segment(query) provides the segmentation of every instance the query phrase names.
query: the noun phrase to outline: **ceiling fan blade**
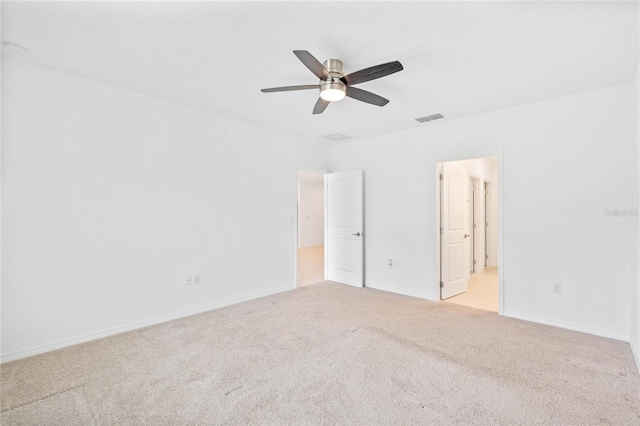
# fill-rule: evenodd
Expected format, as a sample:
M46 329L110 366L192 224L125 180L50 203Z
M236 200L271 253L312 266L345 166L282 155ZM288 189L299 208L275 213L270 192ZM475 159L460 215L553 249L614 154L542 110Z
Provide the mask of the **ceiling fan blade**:
M315 105L313 110L313 114L321 114L326 109L330 102L323 99L319 97Z
M390 101L380 96L375 94L358 88L352 87L347 87L346 92L346 96L350 97L357 100L378 106L383 106L385 105Z
M272 88L262 89L260 90L265 93L275 92L294 91L298 90L317 89L319 88L319 85L315 84L317 85L304 85L290 86Z
M349 85L353 85L380 78L403 70L403 67L399 61L391 62L371 67L358 71L354 72L343 77L343 80Z
M324 80L331 80L332 78L330 74L326 68L312 55L308 51L302 50L294 50L293 52L304 65L316 75L319 79Z

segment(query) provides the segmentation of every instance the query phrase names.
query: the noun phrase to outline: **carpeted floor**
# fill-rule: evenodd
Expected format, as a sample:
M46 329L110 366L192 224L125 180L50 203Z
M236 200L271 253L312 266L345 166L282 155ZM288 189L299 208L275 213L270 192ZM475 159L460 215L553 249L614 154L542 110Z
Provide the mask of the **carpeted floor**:
M326 282L284 293L2 365L2 425L6 425L239 424L299 425L308 424L505 424L599 424L640 425L640 381L627 343L502 317L494 313L443 302L438 303L377 291Z

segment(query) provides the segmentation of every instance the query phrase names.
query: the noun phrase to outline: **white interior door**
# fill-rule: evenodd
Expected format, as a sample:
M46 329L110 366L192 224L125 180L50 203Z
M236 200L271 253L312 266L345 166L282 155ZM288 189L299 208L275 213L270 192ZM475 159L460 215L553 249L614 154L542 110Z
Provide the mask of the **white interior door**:
M462 168L443 163L443 181L441 193L441 226L442 230L441 241L441 275L442 279L441 298L445 299L467 291L468 277L468 266L465 260L468 256L465 240L470 236L467 228L466 213L468 208L466 187L469 180L468 172Z
M363 179L362 170L333 173L325 175L327 216L327 232L325 248L325 263L327 267L327 279L333 281L363 288L363 246Z

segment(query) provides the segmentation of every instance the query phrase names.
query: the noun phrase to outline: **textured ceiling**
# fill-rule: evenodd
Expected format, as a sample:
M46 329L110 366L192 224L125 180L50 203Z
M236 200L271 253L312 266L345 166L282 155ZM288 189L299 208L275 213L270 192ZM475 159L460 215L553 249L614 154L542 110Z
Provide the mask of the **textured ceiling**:
M413 119L440 111L447 120L632 81L638 62L638 2L314 2L43 2L2 2L2 39L27 47L26 61L320 141L319 136L337 132L361 138L419 126L437 126L439 122L420 124ZM261 88L285 85L314 84L318 80L294 57L293 49L308 50L321 61L334 57L343 60L345 73L393 60L402 61L405 71L357 86L388 98L391 102L382 108L347 99L330 105L323 115L311 115L318 93L311 91L263 94Z

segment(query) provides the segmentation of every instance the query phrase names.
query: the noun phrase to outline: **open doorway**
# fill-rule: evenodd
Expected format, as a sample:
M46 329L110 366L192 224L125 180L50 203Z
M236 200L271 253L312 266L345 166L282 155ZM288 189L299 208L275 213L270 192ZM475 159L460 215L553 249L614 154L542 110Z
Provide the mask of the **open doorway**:
M324 280L325 267L324 263L325 213L325 196L324 173L298 170L297 176L297 286L300 287L314 284Z
M441 299L453 303L490 311L498 312L499 300L498 260L496 247L498 242L497 229L498 192L493 190L498 186L498 160L494 156L467 160L447 162L438 164L439 179L438 184L439 250Z
M339 172L331 172L299 166L296 171L296 208L297 224L295 237L295 286L302 287L328 280L357 287L364 287L364 200L363 171L359 169ZM290 222L294 223L293 216Z

